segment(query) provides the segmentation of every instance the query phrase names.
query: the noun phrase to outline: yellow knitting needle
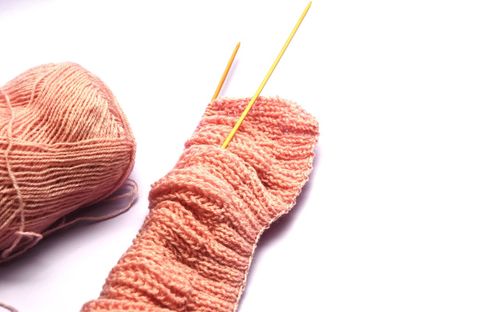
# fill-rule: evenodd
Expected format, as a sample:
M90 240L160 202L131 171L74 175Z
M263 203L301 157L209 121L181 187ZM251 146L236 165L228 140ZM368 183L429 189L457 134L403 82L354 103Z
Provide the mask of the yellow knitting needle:
M308 3L308 4L302 13L278 55L274 62L268 71L266 75L252 98L239 118L229 134L223 143L221 147L224 149L226 149L238 129L241 125L244 119L247 115L255 102L259 96L282 57L301 24L309 10L311 6L312 1Z
M213 95L211 101L213 101L218 98L218 97L226 79L229 72L231 68L236 55L240 47L240 42L238 42L234 49L230 58L222 75L219 82L214 94Z

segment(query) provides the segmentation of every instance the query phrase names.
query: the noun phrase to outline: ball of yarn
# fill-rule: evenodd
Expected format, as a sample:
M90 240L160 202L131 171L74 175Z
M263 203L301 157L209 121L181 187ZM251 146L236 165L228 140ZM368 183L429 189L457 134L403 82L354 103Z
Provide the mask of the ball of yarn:
M36 244L48 230L64 217L78 209L89 206L109 196L125 182L133 166L135 151L135 142L128 123L115 98L101 80L77 64L65 63L42 65L29 70L10 81L0 91L0 262L10 259Z

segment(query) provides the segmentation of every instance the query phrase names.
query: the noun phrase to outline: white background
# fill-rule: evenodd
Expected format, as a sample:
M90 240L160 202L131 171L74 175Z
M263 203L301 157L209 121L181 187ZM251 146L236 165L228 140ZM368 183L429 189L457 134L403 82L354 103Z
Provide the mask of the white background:
M293 99L319 119L321 131L314 172L295 210L270 229L259 244L240 311L500 311L500 62L500 3L494 0L346 1L315 0L307 18L263 93ZM107 274L131 242L147 213L147 195L150 185L172 168L203 112L236 41L242 42L236 65L222 95L234 97L251 96L307 1L303 0L199 1L0 0L0 85L30 67L49 62L76 61L103 79L117 96L130 121L138 142L137 159L133 175L140 185L140 200L128 213L104 223L76 227L47 239L26 255L0 268L0 300L25 311L77 311L85 301L97 297Z

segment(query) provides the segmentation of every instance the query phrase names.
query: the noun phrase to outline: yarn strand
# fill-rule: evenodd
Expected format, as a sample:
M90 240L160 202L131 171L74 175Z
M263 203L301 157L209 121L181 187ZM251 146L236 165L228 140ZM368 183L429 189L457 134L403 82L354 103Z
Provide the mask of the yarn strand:
M17 236L11 246L2 252L2 257L8 257L12 252L18 245L24 235L31 235L24 232L25 228L25 216L24 212L25 204L19 187L9 159L9 155L12 149L12 139L12 130L13 122L15 117L10 98L7 93L0 89L0 91L4 97L9 111L10 116L7 127L7 135L8 145L4 153L4 157L6 164L6 168L13 187L15 191L17 201L19 202L19 206L9 219L4 222L0 228L0 229L8 225L18 214L20 220L19 224L19 228L17 232L16 231Z
M12 306L9 305L4 303L0 302L0 308L4 309L10 312L18 312L18 310Z
M63 217L60 222L61 224L55 226L44 232L43 234L44 238L53 233L77 224L84 222L100 222L114 218L130 210L130 209L136 201L138 196L138 187L136 182L129 179L124 184L121 188L125 190L123 193L119 191L103 201L99 203L99 207L107 206L109 204L125 199L125 204L121 207L106 214L98 216L93 216L93 215L77 217L74 219L66 222L66 217Z

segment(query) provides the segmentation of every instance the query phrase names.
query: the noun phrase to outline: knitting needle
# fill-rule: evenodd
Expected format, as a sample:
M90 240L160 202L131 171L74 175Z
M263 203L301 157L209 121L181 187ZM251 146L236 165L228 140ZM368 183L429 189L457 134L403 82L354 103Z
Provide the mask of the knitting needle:
M223 143L221 147L225 150L241 125L244 119L247 115L255 102L259 96L282 57L301 24L309 10L311 6L312 2L311 0L306 7L299 18L287 39L278 55L274 61L254 95L251 99L243 112L232 129Z
M217 87L214 94L213 95L211 101L213 101L218 98L218 97L226 79L230 69L231 69L233 62L238 51L240 47L240 42L238 42L235 47L223 73L221 77Z

